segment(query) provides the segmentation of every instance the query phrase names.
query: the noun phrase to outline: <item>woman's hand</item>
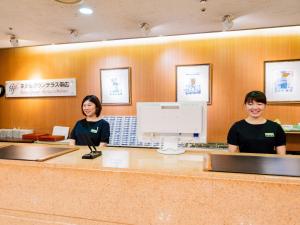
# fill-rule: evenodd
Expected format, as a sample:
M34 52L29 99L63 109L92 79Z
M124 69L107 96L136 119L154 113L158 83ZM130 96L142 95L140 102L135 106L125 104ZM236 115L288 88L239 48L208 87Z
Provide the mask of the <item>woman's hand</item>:
M281 155L285 155L286 153L286 146L284 145L280 146L277 146L276 149L277 154Z
M108 144L104 142L100 142L99 147L106 147L107 145Z
M75 146L75 140L73 139L69 139L69 145L71 146Z
M228 147L228 151L231 152L239 152L238 146L229 144Z

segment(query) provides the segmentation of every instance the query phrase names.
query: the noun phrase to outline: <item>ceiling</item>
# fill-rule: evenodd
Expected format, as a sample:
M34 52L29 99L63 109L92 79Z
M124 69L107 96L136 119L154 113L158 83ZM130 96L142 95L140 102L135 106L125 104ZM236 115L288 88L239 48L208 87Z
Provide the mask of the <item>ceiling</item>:
M231 30L236 30L271 27L300 25L300 0L207 0L206 3L200 3L200 0L83 0L82 3L72 5L59 3L53 0L0 0L0 48L11 48L10 35L15 34L19 42L19 46L28 46L78 42L96 41L118 39L134 38L148 36L160 36L222 31L222 19L224 15L229 14L234 18L234 24ZM79 7L83 5L89 6L95 12L91 15L83 15L78 12ZM140 24L144 22L148 23L151 29L145 32L140 29ZM79 32L77 37L70 35L70 29L75 29ZM205 12L200 11L204 7L206 8Z

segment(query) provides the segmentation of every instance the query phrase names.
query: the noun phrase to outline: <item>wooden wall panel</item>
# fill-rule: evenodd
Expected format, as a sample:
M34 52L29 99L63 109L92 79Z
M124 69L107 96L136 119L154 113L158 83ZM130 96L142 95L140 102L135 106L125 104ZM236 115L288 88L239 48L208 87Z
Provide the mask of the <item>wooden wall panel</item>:
M82 98L88 94L94 94L99 96L100 91L99 80L99 72L100 68L132 67L132 106L103 106L103 115L132 115L136 113L135 105L136 101L175 101L176 97L175 72L175 65L211 63L213 68L212 87L212 103L208 108L208 142L225 142L228 130L233 122L245 117L243 102L244 95L251 90L263 90L264 82L263 60L300 59L300 37L293 35L271 36L261 36L251 36L203 39L199 40L177 41L168 43L131 45L127 46L101 47L60 51L46 51L39 47L35 47L12 49L0 49L0 83L4 84L6 80L16 80L31 79L38 74L44 79L55 78L77 78L77 97L17 98L0 98L0 128L10 128L14 127L27 128L33 128L38 131L44 131L51 132L53 125L63 125L72 127L76 121L82 117L80 107ZM271 105L267 107L266 117L273 119L279 118L282 123L300 123L300 104L283 104L281 105Z

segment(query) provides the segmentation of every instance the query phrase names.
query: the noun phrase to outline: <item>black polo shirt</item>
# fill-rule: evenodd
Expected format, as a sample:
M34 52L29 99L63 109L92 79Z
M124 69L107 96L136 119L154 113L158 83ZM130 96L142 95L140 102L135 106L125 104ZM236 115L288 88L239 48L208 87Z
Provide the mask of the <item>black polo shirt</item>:
M230 129L228 134L227 139L228 144L235 145L239 147L240 152L255 153L260 153L275 154L276 152L275 147L279 146L286 145L286 137L284 132L281 126L273 121L268 120L263 124L250 124L244 120L242 120L235 123Z
M106 121L102 119L98 121L93 122L89 121L86 121L86 119L84 119L77 122L71 133L70 138L75 139L76 146L77 145L92 145L99 146L100 142L110 143L109 142L110 130L109 123Z

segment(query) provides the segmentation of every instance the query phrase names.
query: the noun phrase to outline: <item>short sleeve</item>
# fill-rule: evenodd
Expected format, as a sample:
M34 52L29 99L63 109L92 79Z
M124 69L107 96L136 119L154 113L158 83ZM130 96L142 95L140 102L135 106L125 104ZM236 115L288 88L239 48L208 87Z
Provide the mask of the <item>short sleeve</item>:
M100 141L100 142L109 143L110 131L110 127L108 122L106 121L104 121L101 128Z
M227 136L227 143L233 145L239 145L238 142L238 135L236 122L230 129Z
M70 134L70 138L76 140L76 129L78 125L78 122L77 122L72 130Z
M283 129L279 124L277 129L276 136L276 141L275 146L279 146L286 145L286 135Z

